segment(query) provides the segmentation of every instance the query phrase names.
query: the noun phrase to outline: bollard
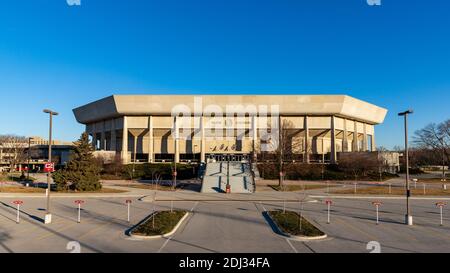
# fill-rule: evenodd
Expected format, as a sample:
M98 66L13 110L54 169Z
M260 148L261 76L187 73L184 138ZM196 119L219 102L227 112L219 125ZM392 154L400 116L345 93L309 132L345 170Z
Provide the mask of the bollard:
M440 226L443 226L443 207L447 205L447 203L443 202L438 202L437 201L436 206L439 207L440 211Z
M332 200L326 200L325 202L327 205L327 224L330 224L330 209L332 202Z
M357 183L354 183L354 194L358 193L357 192Z
M127 209L127 220L129 224L130 222L130 207L132 200L128 199L127 201L126 199Z
M14 202L13 200L13 205L14 203L17 207L16 222L18 225L20 221L20 205L23 204L23 201L19 200L15 200Z
M78 210L77 223L81 223L81 204L85 203L84 202L83 200L75 200L74 203L78 205Z
M423 183L423 195L426 195L426 185L427 184Z
M379 201L375 201L371 203L376 207L376 223L378 226L379 222L379 206L383 205L381 204L383 203Z

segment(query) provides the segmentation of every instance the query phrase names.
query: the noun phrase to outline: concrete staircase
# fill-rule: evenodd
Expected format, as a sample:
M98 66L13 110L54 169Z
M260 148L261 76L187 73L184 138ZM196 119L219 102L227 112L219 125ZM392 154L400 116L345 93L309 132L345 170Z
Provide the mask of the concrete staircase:
M227 177L229 177L228 181L230 185L231 189L231 193L254 193L254 180L248 163L236 162L213 162L207 164L203 179L202 187L201 192L206 193L222 193L226 192Z

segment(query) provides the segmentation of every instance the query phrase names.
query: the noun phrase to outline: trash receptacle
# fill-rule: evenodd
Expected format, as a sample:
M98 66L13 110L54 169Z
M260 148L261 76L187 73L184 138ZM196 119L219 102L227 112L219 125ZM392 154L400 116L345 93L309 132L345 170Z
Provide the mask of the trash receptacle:
M226 193L231 193L231 188L230 184L227 184L226 187Z

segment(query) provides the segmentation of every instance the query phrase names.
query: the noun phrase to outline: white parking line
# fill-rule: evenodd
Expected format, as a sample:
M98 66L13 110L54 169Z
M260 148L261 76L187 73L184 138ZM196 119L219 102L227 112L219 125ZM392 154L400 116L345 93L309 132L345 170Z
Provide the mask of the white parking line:
M265 213L267 211L263 204L261 203L263 202L259 202L262 207Z
M294 246L292 244L289 239L286 239L286 240L289 245L293 250L295 253L299 253L298 252Z
M167 239L157 252L158 253L160 253L165 247L175 234L171 236L167 238ZM190 210L190 212L194 212L193 211L199 202L197 201L194 205Z

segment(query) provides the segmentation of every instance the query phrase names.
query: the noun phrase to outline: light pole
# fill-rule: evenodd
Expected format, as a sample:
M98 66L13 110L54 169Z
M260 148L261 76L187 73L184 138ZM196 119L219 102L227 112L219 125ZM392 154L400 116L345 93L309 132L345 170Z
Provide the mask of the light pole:
M408 115L413 113L412 109L407 111L399 113L398 115L404 117L404 121L405 141L405 157L406 179L406 201L407 211L405 217L405 224L409 225L413 225L413 218L411 214L410 206L410 202L409 199L411 195L409 183L409 162L408 141L408 126L407 119Z
M49 136L48 155L48 159L49 163L52 163L52 136L53 116L59 115L58 114L58 113L48 109L44 109L43 112L47 114L49 114ZM50 181L51 172L49 171L47 174L47 200L46 213L44 221L45 224L50 224L51 222L50 201L51 184Z
M445 152L444 139L442 136L441 140L442 148L442 181L445 188L446 177L445 168Z

